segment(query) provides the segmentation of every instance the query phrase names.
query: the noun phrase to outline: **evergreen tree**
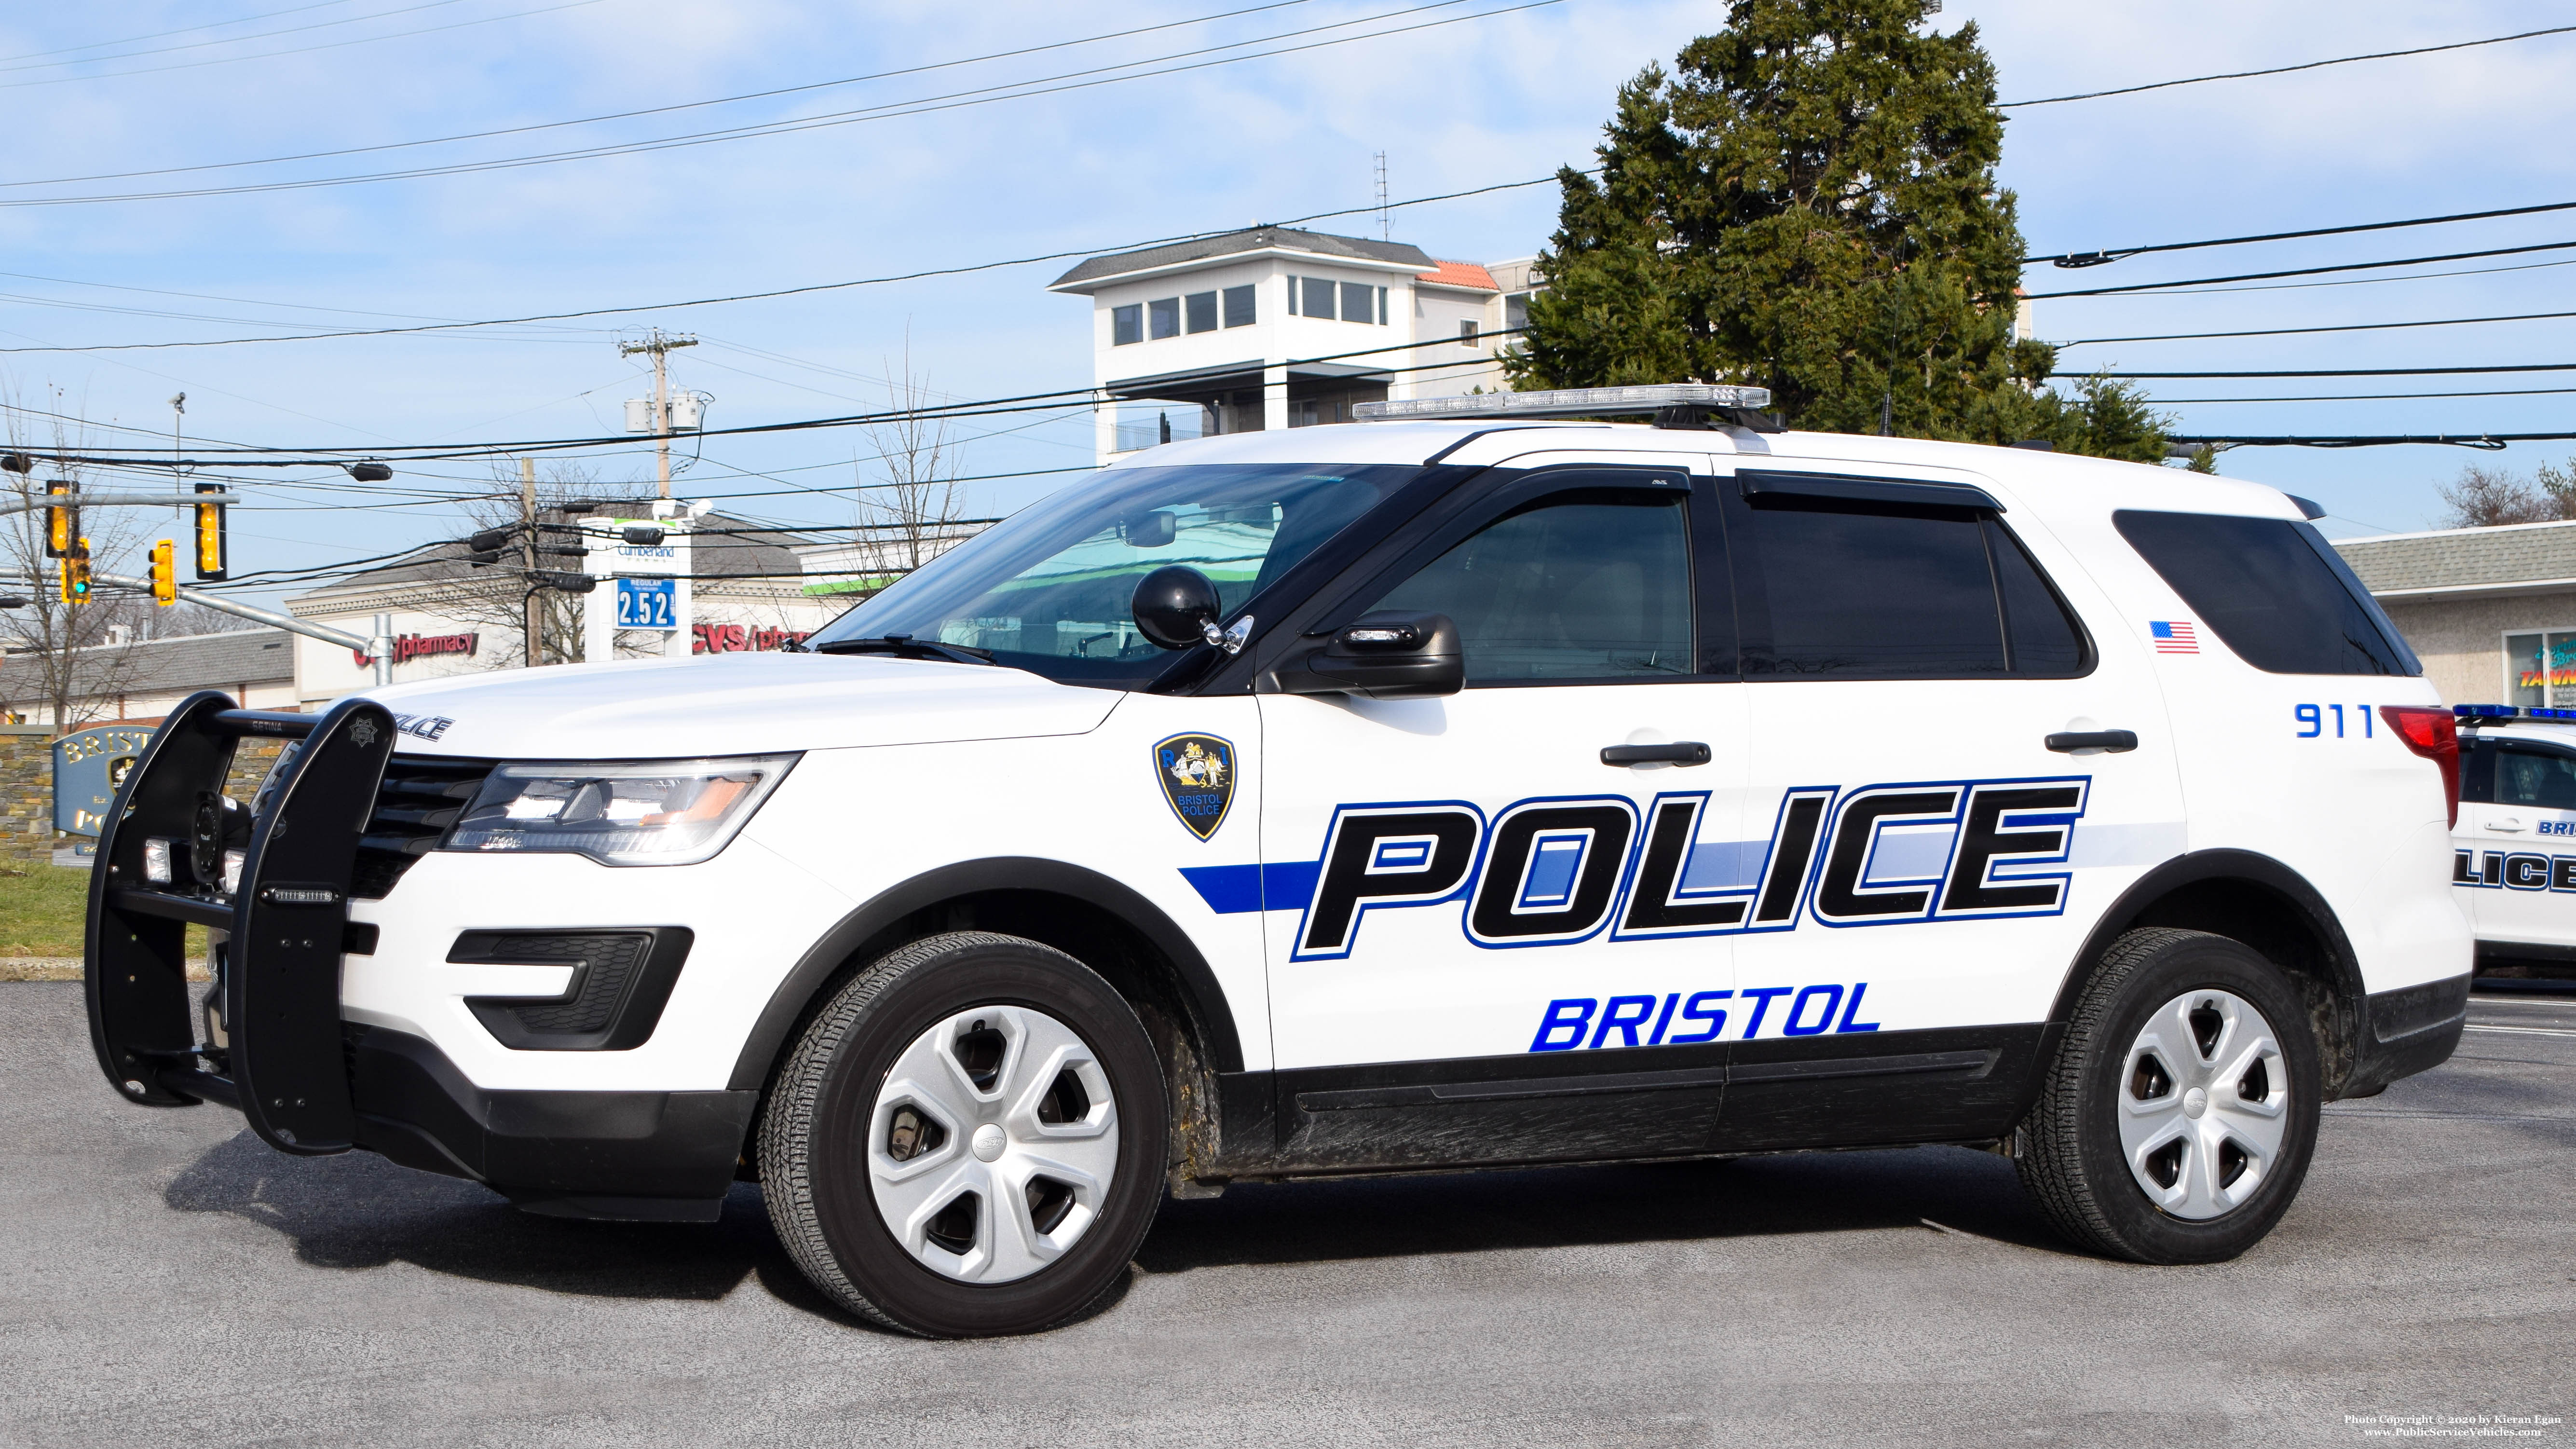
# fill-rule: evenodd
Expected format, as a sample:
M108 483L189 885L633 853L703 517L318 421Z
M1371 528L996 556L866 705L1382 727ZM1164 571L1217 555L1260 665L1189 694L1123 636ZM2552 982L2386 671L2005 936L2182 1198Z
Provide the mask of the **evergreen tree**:
M1540 262L1546 289L1531 299L1529 331L1509 359L1517 387L1566 387L1701 380L1765 385L1794 427L2000 443L2043 438L2062 450L2153 462L2164 458L2163 423L2126 383L2091 378L2069 400L2039 387L2055 366L2052 347L2013 336L2021 241L2013 196L1994 179L2003 134L1992 66L1971 23L1946 36L1925 26L1939 0L1733 0L1726 29L1685 46L1672 76L1652 66L1622 88L1602 146L1600 180L1564 169L1560 224Z

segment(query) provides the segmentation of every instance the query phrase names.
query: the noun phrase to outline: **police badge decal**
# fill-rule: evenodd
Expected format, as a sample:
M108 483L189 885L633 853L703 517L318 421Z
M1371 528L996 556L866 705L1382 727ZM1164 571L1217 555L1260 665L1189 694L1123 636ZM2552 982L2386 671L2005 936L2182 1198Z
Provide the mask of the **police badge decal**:
M1210 734L1179 734L1164 739L1153 747L1156 777L1167 800L1180 822L1202 841L1211 838L1226 816L1235 788L1235 752L1232 744Z

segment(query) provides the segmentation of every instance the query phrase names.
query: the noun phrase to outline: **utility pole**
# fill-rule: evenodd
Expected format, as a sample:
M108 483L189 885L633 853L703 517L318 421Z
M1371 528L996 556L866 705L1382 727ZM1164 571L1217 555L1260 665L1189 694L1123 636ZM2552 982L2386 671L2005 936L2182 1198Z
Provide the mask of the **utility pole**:
M538 567L536 551L536 476L532 457L520 459L523 564L529 575L533 576ZM541 635L544 606L539 588L531 587L526 590L523 600L523 621L526 665L531 669L542 665L542 646Z
M669 452L670 418L666 354L673 349L697 345L695 336L672 336L655 326L644 341L618 344L621 357L648 352L653 358L655 384L652 405L652 430L656 436L658 496L665 499L671 498Z

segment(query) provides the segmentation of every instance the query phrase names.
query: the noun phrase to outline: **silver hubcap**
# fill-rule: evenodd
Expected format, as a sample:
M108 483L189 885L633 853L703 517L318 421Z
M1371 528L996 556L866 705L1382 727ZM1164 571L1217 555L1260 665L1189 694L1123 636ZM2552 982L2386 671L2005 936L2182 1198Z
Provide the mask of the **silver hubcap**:
M2121 1082L2119 1124L2124 1155L2137 1184L2161 1210L2178 1218L2203 1220L2225 1215L2251 1198L2272 1168L2288 1125L2288 1073L2270 1024L2249 1001L2214 988L2177 996L2150 1017L2129 1050Z
M1117 1104L1094 1053L1072 1029L1042 1012L1015 1006L985 1006L958 1013L917 1037L891 1068L871 1114L867 1157L875 1203L886 1227L921 1263L950 1278L979 1283L1005 1283L1035 1273L1068 1250L1097 1219L1115 1172L1118 1148Z

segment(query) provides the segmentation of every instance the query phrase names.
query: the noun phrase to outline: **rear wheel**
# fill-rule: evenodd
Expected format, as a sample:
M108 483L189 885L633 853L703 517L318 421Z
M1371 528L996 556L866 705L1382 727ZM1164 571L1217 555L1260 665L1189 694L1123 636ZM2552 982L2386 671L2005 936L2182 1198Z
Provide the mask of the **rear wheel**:
M2016 1163L2025 1186L2061 1233L2103 1253L2147 1263L2212 1262L2236 1257L2268 1233L2295 1197L2313 1152L2321 1094L2318 1052L2302 1001L2282 971L2238 942L2206 933L2160 928L2128 932L2113 943L2079 1002L2036 1104L2020 1130Z
M1079 1316L1116 1288L1159 1203L1166 1120L1163 1081L1149 1041L1133 1012L1101 978L1070 957L1025 938L958 932L910 944L864 970L817 1015L783 1069L764 1115L759 1148L766 1203L779 1237L815 1285L856 1313L886 1325L935 1337L1035 1332Z

